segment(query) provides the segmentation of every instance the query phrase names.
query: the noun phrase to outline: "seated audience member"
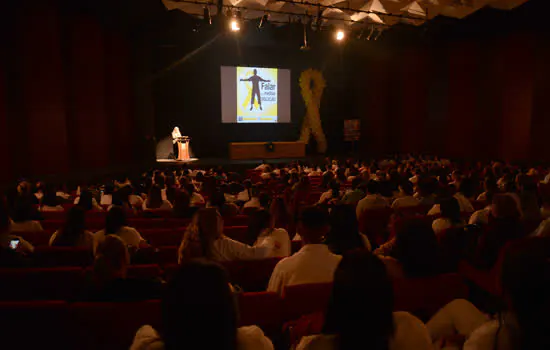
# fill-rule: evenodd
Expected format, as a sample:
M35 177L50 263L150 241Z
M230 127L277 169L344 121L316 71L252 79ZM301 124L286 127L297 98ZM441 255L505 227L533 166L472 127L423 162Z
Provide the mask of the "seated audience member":
M276 292L282 294L284 287L291 285L332 282L335 269L342 257L330 252L328 246L322 243L325 237L330 230L328 213L318 208L312 207L307 207L302 210L298 224L298 232L302 238L304 246L295 254L280 261L276 266L272 274L268 287L268 291Z
M195 212L200 208L196 207L191 207L189 194L185 191L179 191L175 193L175 198L173 208L173 213L174 217L179 218L188 218L192 217Z
M26 255L33 252L34 248L31 244L20 237L12 234L10 231L10 219L3 202L3 198L0 197L0 267L4 268L19 267L27 267L29 263L25 256Z
M85 210L86 211L93 210L102 211L102 209L98 204L96 200L93 196L91 192L88 190L82 190L80 194L80 196L75 199L74 204L79 206Z
M94 245L94 236L92 232L86 230L85 211L77 206L72 208L67 212L67 216L65 224L63 228L55 232L51 237L49 243L50 246L67 247L80 247L93 249Z
M296 350L331 350L362 349L385 350L432 350L432 345L429 333L425 325L414 316L406 312L394 312L393 289L383 264L378 258L365 251L357 251L345 255L335 271L334 278L334 284L325 319L322 334L303 337Z
M252 197L251 193L252 187L252 182L249 180L244 180L243 183L244 189L237 194L237 202L241 204L241 205L249 201Z
M367 195L363 199L358 202L356 209L356 215L358 220L360 220L362 215L369 210L386 208L388 205L387 201L380 195L380 182L372 180L367 184Z
M484 192L480 194L477 198L478 201L486 201L484 202L489 203L492 201L487 198L488 193L494 194L498 192L498 187L494 178L495 177L489 177L485 179L484 184Z
M238 327L238 311L227 274L221 267L211 262L196 260L182 265L168 284L161 302L161 316L162 332L157 332L151 325L143 326L137 332L130 350L189 349L259 350L273 350L273 345L270 341L257 326Z
M331 252L335 254L341 255L349 251L357 249L366 249L370 251L372 247L366 235L360 233L356 216L353 207L346 205L337 205L331 209L330 216L330 230L325 239L324 243L327 244Z
M239 214L239 207L233 203L226 202L225 196L223 192L219 190L215 190L210 197L207 207L216 208L223 217L231 217L235 216Z
M477 211L473 213L469 220L469 225L487 225L490 219L492 210L493 192L486 192L484 198L487 203L486 207Z
M415 206L417 206L421 203L414 196L414 191L412 183L408 181L402 182L399 186L399 194L392 204L392 208L394 209Z
M130 195L132 190L128 187L124 187L115 191L112 195L112 203L107 210L109 210L114 206L121 207L124 211L130 215L136 213L136 210L130 202Z
M270 212L264 209L263 209L250 213L249 220L247 236L247 243L249 243L256 247L264 247L269 248L269 257L286 257L290 255L291 251L291 244L288 232L282 228L276 228L274 225L274 219L270 213Z
M345 193L341 201L342 204L351 204L355 205L356 204L362 199L366 196L365 195L364 191L360 188L363 183L362 179L361 178L357 176L351 181L352 189Z
M479 238L475 254L474 264L481 268L491 268L497 260L500 250L508 241L520 238L524 236L524 230L521 221L521 214L518 208L516 200L511 196L507 194L498 194L493 197L492 214L492 219L487 227Z
M122 188L129 188L131 192L128 199L133 208L142 208L143 204L143 199L140 195L140 192L138 188L135 188L131 186L125 186Z
M428 206L429 205L434 205L436 199L434 194L436 190L437 184L437 180L431 177L419 177L416 187L416 192L414 196L419 202L421 206L422 205Z
M341 198L343 194L340 190L340 184L337 180L333 180L328 184L329 188L326 192L322 193L319 201L318 204L323 204L328 203L333 201L337 201Z
M162 193L161 188L157 186L154 186L150 189L148 197L144 202L142 208L144 210L171 210L172 206L170 202L162 198Z
M108 206L112 204L113 193L115 192L115 186L111 183L104 185L104 190L101 192L100 205L103 205Z
M161 283L157 280L133 279L127 277L127 269L130 262L130 255L125 243L119 236L113 235L109 235L105 239L97 248L95 255L91 285L86 292L84 299L91 301L114 302L119 302L145 300L159 298L161 293Z
M540 211L542 220L545 220L549 218L550 218L550 194L543 193L542 196L542 203Z
M540 208L538 203L537 188L537 184L532 177L528 176L518 176L518 186L520 190L519 195L520 202L522 215L522 220L527 221L540 221L542 218Z
M253 186L250 190L250 199L244 203L243 208L258 208L258 210L261 206L259 202L259 195L260 195L259 191L257 187Z
M459 227L464 226L464 222L461 217L460 208L458 200L454 197L449 197L441 200L440 206L441 216L433 221L432 226L433 231L437 235L442 233L446 230L450 228Z
M196 192L195 187L193 184L187 184L185 187L186 192L187 191L188 195L190 198L190 206L193 207L201 207L205 205L205 200L203 196L199 193Z
M233 240L223 235L223 220L218 211L214 208L205 208L198 211L193 217L192 221L187 228L179 249L179 261L181 262L196 258L203 258L216 261L249 260L267 258L271 249L264 247L252 247L243 243Z
M440 251L436 237L429 223L419 219L410 219L397 227L395 241L389 256L380 257L386 265L389 275L393 278L408 278L434 276L442 271Z
M64 208L60 205L61 201L57 196L54 188L47 186L44 193L40 201L40 205L39 210L43 212L55 212L64 211Z
M108 235L116 235L122 239L128 248L132 248L132 250L138 249L145 241L136 229L127 226L126 214L122 208L115 206L107 212L105 225L105 229L102 230L95 233L94 237L96 246L104 241Z
M491 319L466 300L455 300L440 310L427 324L432 340L436 346L447 349L507 350L550 349L550 327L548 322L544 321L550 311L548 301L550 293L550 243L548 238L532 238L507 251L502 268L500 281L503 297L508 307L495 318Z
M14 209L12 218L12 222L10 226L10 232L35 232L44 231L39 221L33 220L33 215L34 209L29 203L25 201L17 202Z

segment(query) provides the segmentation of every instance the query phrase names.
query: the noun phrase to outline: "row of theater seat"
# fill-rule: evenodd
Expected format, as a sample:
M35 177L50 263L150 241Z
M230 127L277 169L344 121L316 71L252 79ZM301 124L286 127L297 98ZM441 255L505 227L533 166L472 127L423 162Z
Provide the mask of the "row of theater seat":
M64 301L18 301L0 302L0 328L5 336L2 343L6 348L29 349L44 348L69 349L127 349L137 329L144 324L150 324L157 328L161 327L159 301L151 301L124 303L94 303L84 302L68 303ZM272 340L279 338L286 322L297 319L304 315L324 311L331 292L331 284L313 284L287 287L281 297L271 292L241 293L238 298L241 325L259 325ZM442 306L454 299L468 297L468 289L459 275L449 274L430 278L394 281L395 311L410 311L425 320ZM46 282L51 284L59 281Z

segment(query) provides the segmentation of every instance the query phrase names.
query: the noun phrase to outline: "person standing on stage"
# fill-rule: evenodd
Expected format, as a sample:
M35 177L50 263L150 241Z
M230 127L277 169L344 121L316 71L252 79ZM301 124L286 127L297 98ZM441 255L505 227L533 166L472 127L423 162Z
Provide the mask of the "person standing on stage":
M173 150L174 158L178 159L178 149L177 140L182 137L182 135L179 129L179 127L175 126L172 132L173 148Z

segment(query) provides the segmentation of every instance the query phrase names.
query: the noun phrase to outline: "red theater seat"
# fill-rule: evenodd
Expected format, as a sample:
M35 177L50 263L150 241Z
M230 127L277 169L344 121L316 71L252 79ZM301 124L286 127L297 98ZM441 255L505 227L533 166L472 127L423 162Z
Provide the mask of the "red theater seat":
M83 269L75 267L66 267L62 268L43 268L21 269L0 269L0 281L2 281L2 286L0 289L0 300L66 300L75 297L81 289L84 281L84 273Z
M60 247L54 247L45 246L41 247L37 247L34 252L33 257L35 266L40 267L57 267L66 266L85 267L91 265L93 262L93 255L91 250L86 248Z
M224 262L223 265L228 271L231 282L238 285L245 291L263 291L267 289L267 286L275 265L282 259L280 258L267 258L267 259L243 261L238 261Z
M49 243L50 238L54 231L48 230L43 230L45 231L29 232L16 232L15 234L22 237L23 238L27 241L31 243L34 247L41 246L47 246Z
M407 311L426 321L441 308L454 299L467 299L469 291L461 275L455 274L443 274L438 276L422 278L397 279L393 281L394 297L394 309L397 311Z
M332 290L332 283L320 283L316 284L309 284L290 286L284 288L283 295L283 303L285 320L295 320L304 315L319 312L324 312L327 306Z
M254 293L243 293L239 295L239 316L240 326L257 325L268 335L273 335L280 331L283 319L283 314L282 301L276 293L268 292L258 292Z
M138 329L144 325L152 325L155 329L159 329L160 325L160 301L153 300L151 301L122 303L76 303L71 305L70 310L71 322L75 330L73 336L75 343L72 348L83 350L93 350L97 349L110 350L121 350L129 348ZM57 333L59 336L59 329Z
M156 261L159 265L163 266L173 264L177 264L178 260L178 252L179 246L165 246L161 247L158 247L158 249L156 255Z
M228 237L234 240L240 241L241 242L245 242L248 229L248 226L231 226L225 225L224 230L224 234Z
M373 245L378 246L386 242L389 237L388 229L388 225L390 221L391 215L395 212L390 208L380 209L368 210L364 212L360 218L359 223L360 232L364 233L368 237L370 241Z
M69 307L67 303L62 301L23 301L19 302L0 302L0 326L2 338L1 343L3 349L36 350L37 349L71 349L69 340L70 330Z
M183 229L163 228L158 229L140 229L139 231L143 238L147 240L150 244L156 247L163 246L174 246L180 244L184 234L185 230Z
M132 265L128 266L128 270L127 272L129 278L140 279L155 279L161 277L162 271L158 265L154 264L149 264L145 265Z
M298 345L302 337L321 333L325 320L324 313L318 312L319 313L310 314L303 316L296 320L290 321L283 325L283 332L287 333L291 348L293 348Z

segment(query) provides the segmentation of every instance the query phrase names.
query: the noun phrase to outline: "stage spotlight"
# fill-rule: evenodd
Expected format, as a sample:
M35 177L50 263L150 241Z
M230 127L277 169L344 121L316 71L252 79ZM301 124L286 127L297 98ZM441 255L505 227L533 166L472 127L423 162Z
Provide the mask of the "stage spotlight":
M264 27L268 23L269 19L269 14L265 13L262 17L259 24L258 28L260 28L260 29Z
M206 24L210 25L212 24L212 20L209 8L208 6L205 6L203 10L203 18Z
M345 38L345 34L343 30L337 30L335 37L337 41L341 41Z
M240 24L238 20L234 18L230 20L230 27L231 31L236 32L240 31Z

